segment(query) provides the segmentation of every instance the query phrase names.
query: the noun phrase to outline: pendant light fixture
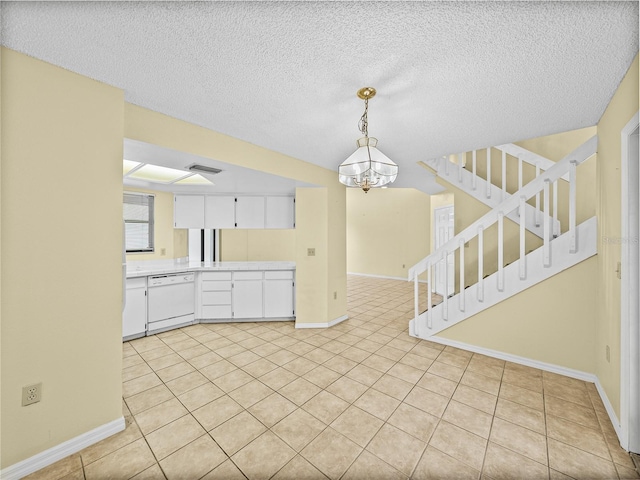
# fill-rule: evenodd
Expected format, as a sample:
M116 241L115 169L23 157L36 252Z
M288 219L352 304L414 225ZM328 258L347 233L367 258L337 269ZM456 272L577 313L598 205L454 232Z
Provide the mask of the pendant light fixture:
M395 181L398 173L398 166L377 148L377 139L368 136L368 101L375 96L376 90L371 87L364 87L357 91L357 96L365 101L365 110L359 122L359 129L364 136L357 140L358 149L339 166L339 181L349 187L360 187L366 193L373 187L382 187Z

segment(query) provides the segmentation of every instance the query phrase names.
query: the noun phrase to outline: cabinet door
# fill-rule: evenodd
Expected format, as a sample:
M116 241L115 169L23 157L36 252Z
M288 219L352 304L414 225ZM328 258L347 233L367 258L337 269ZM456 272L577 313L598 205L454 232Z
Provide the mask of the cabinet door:
M264 288L264 318L289 318L294 316L293 293L293 281L290 279L265 279Z
M280 196L268 196L266 199L266 209L265 228L270 229L290 229L294 228L294 197Z
M233 319L263 318L263 287L262 272L238 272L234 273L233 288L233 297L232 301L233 307Z
M126 298L125 308L123 314L123 338L133 338L138 336L142 336L146 333L147 313L146 278L135 278L131 279L127 279Z
M263 229L265 226L265 198L256 196L247 196L245 197L237 197L236 202L236 221L235 219L236 228L249 229Z
M227 229L235 227L235 198L232 196L213 196L209 195L205 197L205 228L210 229Z
M204 195L174 195L174 228L199 229L204 228Z

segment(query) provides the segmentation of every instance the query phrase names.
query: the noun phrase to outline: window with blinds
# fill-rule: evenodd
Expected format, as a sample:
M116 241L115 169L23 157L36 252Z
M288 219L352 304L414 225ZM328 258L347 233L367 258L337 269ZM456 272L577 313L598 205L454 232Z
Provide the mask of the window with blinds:
M135 193L124 193L123 206L123 216L125 227L125 247L127 253L146 252L154 252L154 195Z

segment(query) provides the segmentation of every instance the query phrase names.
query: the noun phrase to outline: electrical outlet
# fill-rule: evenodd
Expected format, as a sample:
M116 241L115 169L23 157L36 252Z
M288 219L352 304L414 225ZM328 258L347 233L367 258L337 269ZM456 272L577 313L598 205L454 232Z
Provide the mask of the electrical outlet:
M315 248L308 248L307 251L307 255L310 256L315 256Z
M160 250L160 254L161 256L165 256L166 254L166 248L161 248Z
M334 301L335 300L337 299L337 291L334 291L333 294Z
M609 362L610 362L610 348L608 344L606 347L606 361Z
M39 384L35 384L23 387L22 392L22 406L27 406L41 401L42 389L42 383L37 383Z

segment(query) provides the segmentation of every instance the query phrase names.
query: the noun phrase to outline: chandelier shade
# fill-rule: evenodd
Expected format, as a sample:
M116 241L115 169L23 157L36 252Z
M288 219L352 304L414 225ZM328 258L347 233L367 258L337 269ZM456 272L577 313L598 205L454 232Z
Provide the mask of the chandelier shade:
M339 181L346 186L363 188L368 187L365 191L372 187L381 187L391 183L396 179L398 172L398 166L377 148L377 139L373 137L363 137L357 140L358 149L339 166Z
M339 181L348 187L361 187L366 194L373 187L382 187L394 182L398 173L398 166L377 148L377 139L368 135L368 100L377 94L373 87L364 87L357 92L358 97L365 101L365 110L359 122L359 128L364 137L357 139L357 150L344 161L339 167Z

